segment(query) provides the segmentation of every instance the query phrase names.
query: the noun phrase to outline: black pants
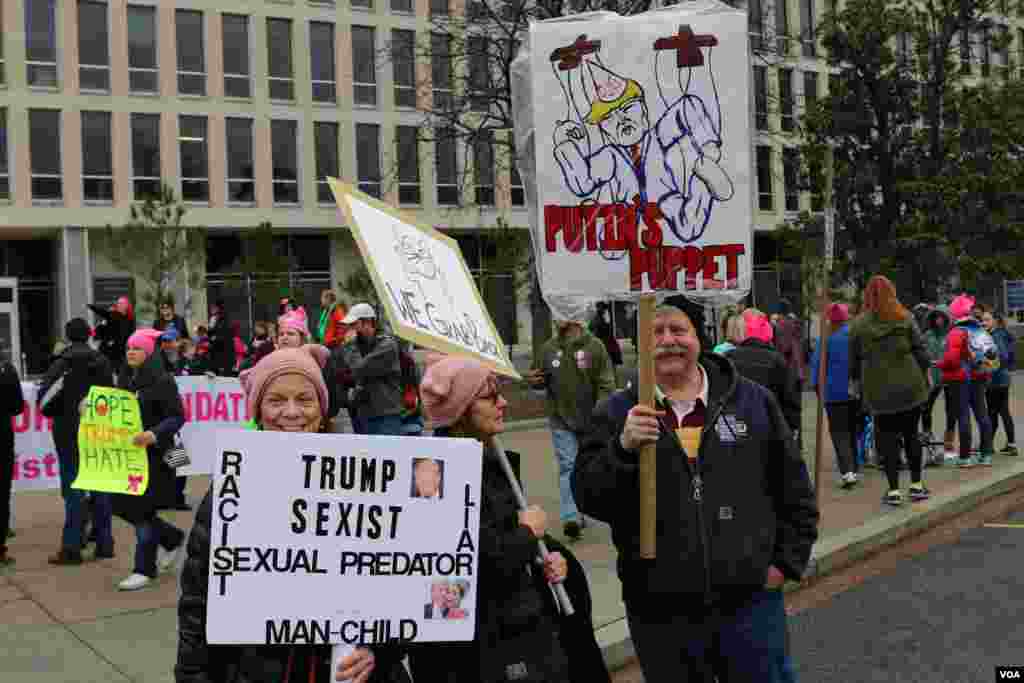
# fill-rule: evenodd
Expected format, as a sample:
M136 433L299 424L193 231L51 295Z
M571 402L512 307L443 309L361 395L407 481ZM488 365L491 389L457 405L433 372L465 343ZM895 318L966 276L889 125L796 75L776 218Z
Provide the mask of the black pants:
M899 438L901 435L906 449L908 465L910 470L912 483L921 482L922 462L922 450L918 436L917 427L919 423L921 406L909 410L892 414L878 415L874 416L875 441L880 460L884 461L890 490L899 489L900 454L899 449Z
M942 386L945 407L946 421L946 432L955 432L957 429L960 411L960 392L959 385L953 384L945 384Z
M1009 385L1001 387L988 387L986 396L988 405L988 410L992 427L993 440L1001 417L1008 444L1015 444L1015 426L1009 408Z
M10 503L11 499L14 459L13 436L11 442L0 445L0 554L4 554L7 549L7 537L10 527Z
M922 410L921 419L922 430L926 433L932 434L933 419L932 415L934 406L938 397L943 391L943 386L939 384L931 388L927 401ZM947 425L949 413L948 402L947 403ZM947 430L951 428L947 426Z
M182 505L186 504L185 490L187 485L188 480L188 476L177 476L175 481L176 497L175 503L178 505Z
M841 475L857 471L855 460L857 437L857 421L859 413L859 401L851 401L827 403L825 407L828 415L830 433Z

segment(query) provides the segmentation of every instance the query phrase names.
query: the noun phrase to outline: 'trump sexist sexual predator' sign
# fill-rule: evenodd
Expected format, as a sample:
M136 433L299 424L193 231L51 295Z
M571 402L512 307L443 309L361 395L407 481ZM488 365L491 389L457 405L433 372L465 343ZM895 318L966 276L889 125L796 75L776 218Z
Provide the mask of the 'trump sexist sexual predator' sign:
M225 431L216 433L216 469L214 473L207 634L211 644L372 644L393 641L466 641L474 639L482 448L476 440L458 439Z

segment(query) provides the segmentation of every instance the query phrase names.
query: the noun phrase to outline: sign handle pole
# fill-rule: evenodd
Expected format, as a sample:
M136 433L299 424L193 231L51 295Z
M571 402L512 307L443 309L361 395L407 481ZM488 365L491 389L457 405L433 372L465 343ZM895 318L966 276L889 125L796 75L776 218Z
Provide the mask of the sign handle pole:
M520 510L526 510L527 502L524 496L499 439L495 436L494 445L500 465L508 480L515 496ZM576 612L563 585L559 584L551 584L551 588L559 605L560 610L564 616L571 616ZM538 548L540 552L538 560L542 565L548 552L547 546L542 539L538 539Z
M819 342L819 364L817 376L817 402L814 488L816 505L820 515L821 503L821 486L823 477L824 463L824 399L826 390L828 347L827 311L830 304L828 289L824 287L821 299L821 312ZM829 272L827 268L825 272L826 284Z
M654 559L656 555L656 491L656 443L641 448L639 461L640 515L640 556L645 559ZM644 296L639 302L638 325L638 338L639 404L654 408L654 390L655 386L653 352L653 323L656 301L654 296Z
M328 681L333 683L335 679L334 677L340 661L354 653L356 647L346 643L332 645L332 653L331 660L332 664Z

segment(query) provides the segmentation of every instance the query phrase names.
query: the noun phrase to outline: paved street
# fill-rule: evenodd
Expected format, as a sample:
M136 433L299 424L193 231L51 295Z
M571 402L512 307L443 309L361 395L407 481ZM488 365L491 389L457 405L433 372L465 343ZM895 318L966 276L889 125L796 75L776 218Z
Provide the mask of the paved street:
M171 681L176 648L176 578L168 575L152 588L135 593L118 593L115 584L130 572L134 537L129 525L115 521L118 556L113 560L90 562L80 567L50 567L45 558L56 549L63 517L62 505L57 491L19 493L15 497L15 526L19 533L10 546L18 564L0 577L0 679L29 683L132 681L155 683ZM862 486L852 491L839 490L831 449L825 449L830 475L822 497L822 542L844 538L853 527L885 529L911 521L919 513L956 499L961 488L997 479L1021 464L1020 459L997 457L996 467L963 471L946 468L929 470L927 480L936 497L925 504L893 510L879 503L885 489L882 473L869 469ZM588 570L599 634L622 630L623 611L608 527L596 522L573 548ZM546 428L507 433L505 447L523 453L523 475L530 500L543 506L551 520L557 520L557 470ZM969 615L974 601L991 591L991 582L980 579L961 585ZM805 394L804 419L808 434L813 434L814 404L810 394ZM203 478L194 478L189 485L190 500L198 501L208 484ZM168 513L166 517L186 529L191 525L192 514ZM1014 414L1024 415L1024 391L1014 391ZM996 647L998 630L991 630L978 647ZM883 622L881 613L873 612L875 621L864 619L865 627ZM808 459L813 453L813 438L804 446ZM871 598L886 605L885 593ZM827 680L809 674L803 680ZM999 585L1009 593L1013 586ZM941 400L935 415L941 415Z
M893 572L869 580L834 598L829 604L802 612L790 618L791 644L800 681L882 682L887 681L935 681L965 683L988 683L994 680L995 665L1024 665L1024 627L1021 623L1022 567L1024 560L1024 512L1016 512L1005 521L1016 528L981 527L965 532L957 543L937 547L903 564Z

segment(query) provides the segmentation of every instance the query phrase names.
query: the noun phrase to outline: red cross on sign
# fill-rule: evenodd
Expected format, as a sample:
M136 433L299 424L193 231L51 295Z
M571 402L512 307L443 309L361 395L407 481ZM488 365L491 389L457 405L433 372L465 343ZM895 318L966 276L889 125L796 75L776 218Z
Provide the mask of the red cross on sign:
M588 41L586 35L581 35L571 45L555 49L550 56L550 60L559 62L558 69L563 71L574 69L579 66L584 55L593 53L600 49L601 45L601 41Z
M717 46L718 42L716 36L709 34L694 35L689 25L681 25L677 34L669 37L660 38L655 41L654 46L655 51L668 50L676 50L677 58L677 68L703 66L704 58L700 48Z

